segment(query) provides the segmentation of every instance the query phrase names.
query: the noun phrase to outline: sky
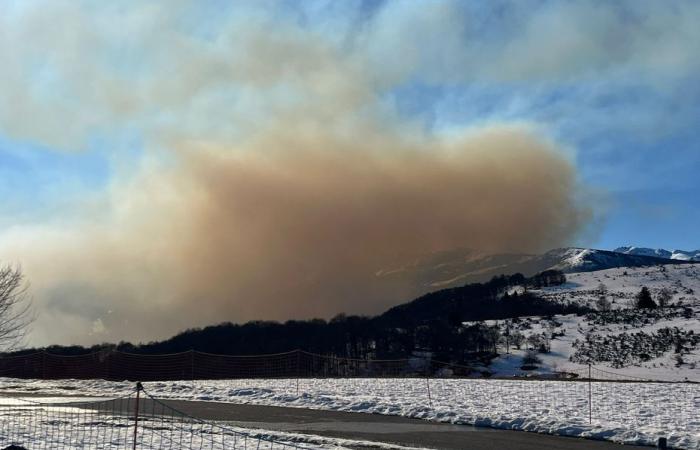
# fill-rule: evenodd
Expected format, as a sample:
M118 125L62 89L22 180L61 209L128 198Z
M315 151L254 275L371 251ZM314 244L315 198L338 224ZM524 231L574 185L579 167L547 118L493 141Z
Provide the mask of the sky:
M39 317L31 342L90 342L101 339L149 339L212 321L325 316L352 308L360 294L359 312L377 312L388 293L377 287L356 291L366 272L414 255L454 247L477 247L489 251L541 251L558 246L578 245L609 249L625 245L686 249L700 248L696 225L700 220L700 126L700 3L693 1L407 1L104 2L22 1L0 3L0 261L21 264L31 282ZM61 323L59 337L47 326Z

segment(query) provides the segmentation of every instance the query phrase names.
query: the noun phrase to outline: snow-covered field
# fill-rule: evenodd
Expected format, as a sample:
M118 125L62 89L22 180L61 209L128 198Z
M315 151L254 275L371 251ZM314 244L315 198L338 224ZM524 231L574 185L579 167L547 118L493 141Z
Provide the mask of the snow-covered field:
M637 294L642 286L647 286L654 295L664 288L671 289L674 295L673 303L680 302L686 304L697 303L700 296L700 264L681 264L679 265L670 265L632 268L617 268L590 272L566 273L567 283L561 286L545 288L542 292L553 300L560 299L572 300L592 306L598 297L598 288L601 283L605 286L608 296L616 300L615 307L622 307Z
M700 448L700 385L684 383L673 384L653 383L593 382L591 386L592 405L589 422L588 383L577 381L414 379L302 379L298 381L293 379L267 380L260 379L203 381L161 382L143 383L148 393L159 398L187 399L322 409L397 415L446 422L609 440L631 444L655 444L659 436L668 436L670 445L677 448ZM128 393L133 387L133 383L123 382L65 380L50 381L38 380L3 380L0 386L7 391L52 395L63 393L86 395L116 396Z
M498 325L502 332L519 333L526 339L519 349L512 348L507 354L504 346L499 351L503 354L484 369L498 376L520 376L543 375L559 372L585 373L588 369L583 357L576 358L577 349L586 350L592 346L586 340L594 342L597 360L592 363L599 369L614 372L619 375L666 381L700 381L700 311L700 264L633 268L623 268L568 274L566 284L537 291L553 302L572 302L596 308L596 301L604 294L614 312L607 317L595 316L559 315L548 318L536 316L504 321L486 321L486 325ZM642 286L647 286L655 300L664 288L673 295L668 308L647 313L636 311L630 306ZM527 339L533 336L544 336L551 352L536 354L541 361L536 370L521 370L528 345ZM681 335L685 343L680 349L672 341Z
M587 375L588 365L569 359L576 354L577 345L581 346L588 336L592 338L609 339L612 348L622 332L629 336L642 332L652 337L662 329L677 327L685 332L692 331L700 338L700 321L695 317L688 318L678 317L662 319L642 325L614 324L601 325L591 322L582 316L570 315L559 315L552 318L545 318L537 316L520 318L518 325L508 324L511 330L521 327L520 331L526 339L533 335L550 335L554 333L556 337L548 340L550 351L546 353L537 353L536 357L542 361L535 370L521 370L528 346L526 341L519 350L512 347L509 354L502 350L502 354L491 362L487 369L496 376L523 376L546 375L562 372L576 373L583 376ZM681 355L682 365L673 347L647 361L634 361L621 367L615 363L616 358L613 354L610 361L595 361L594 378L611 379L623 379L627 377L635 377L647 380L666 381L687 381L700 382L700 350L695 348ZM505 321L487 321L492 325L498 323L502 330L506 325ZM606 374L600 369L611 373Z

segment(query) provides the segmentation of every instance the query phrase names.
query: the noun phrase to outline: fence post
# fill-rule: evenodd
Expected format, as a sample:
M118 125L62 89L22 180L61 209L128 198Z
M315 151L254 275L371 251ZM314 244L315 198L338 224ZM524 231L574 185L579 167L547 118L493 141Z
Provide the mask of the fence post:
M426 381L428 398L430 407L432 408L432 403L430 387L429 378L427 375L425 379Z
M110 380L110 361L113 350L114 349L110 349L104 353L104 363L105 367L104 374L105 380Z
M195 384L195 364L194 360L195 356L195 352L194 349L190 349L191 361L191 372L192 388L194 392Z
M297 398L299 395L299 381L301 370L301 354L299 349L297 349L296 352L297 356L296 363L296 392Z
M588 379L589 407L589 424L592 424L592 372L591 363L589 363L588 366Z
M135 411L134 415L135 419L134 425L133 446L133 450L137 450L137 439L138 427L139 411L139 407L140 393L143 389L141 382L137 382L136 387L136 392Z

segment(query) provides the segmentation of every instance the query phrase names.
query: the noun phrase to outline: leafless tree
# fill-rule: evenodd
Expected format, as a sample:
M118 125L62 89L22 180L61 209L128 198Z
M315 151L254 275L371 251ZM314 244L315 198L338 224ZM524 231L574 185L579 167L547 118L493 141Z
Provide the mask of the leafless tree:
M511 333L510 339L511 343L519 350L520 350L525 341L525 336L517 330Z
M612 307L610 302L605 295L600 295L598 299L596 300L595 304L598 311L605 312L610 311Z
M668 288L662 288L658 294L657 297L657 301L660 307L663 308L667 307L670 303L673 298L673 292Z
M20 267L6 265L0 267L0 351L9 351L15 349L22 343L25 336L33 319L33 313L31 305L31 300L28 294L28 285Z
M605 284L601 282L598 286L597 289L599 295L607 295L608 290L606 285Z

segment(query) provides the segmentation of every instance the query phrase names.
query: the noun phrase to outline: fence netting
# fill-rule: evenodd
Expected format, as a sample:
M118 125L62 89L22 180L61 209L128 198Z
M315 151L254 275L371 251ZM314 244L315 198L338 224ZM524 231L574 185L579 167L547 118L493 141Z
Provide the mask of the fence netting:
M52 354L44 351L23 355L0 357L0 376L14 378L53 379L91 379L152 381L266 378L331 377L345 378L362 377L392 377L415 376L446 377L467 377L482 376L481 370L467 365L419 357L400 359L360 359L317 354L300 350L294 350L286 353L244 356L220 355L196 351L157 355L128 353L119 351L103 351L73 356ZM561 378L572 377L587 378L592 375L603 380L618 375L596 369L591 375L583 369L554 374Z
M353 411L357 405L376 403L378 409L367 412L394 413L408 402L415 409L413 417L431 418L430 411L442 412L443 418L477 425L536 430L539 423L550 423L552 427L587 427L593 430L628 430L650 436L700 435L700 385L689 383L658 383L642 382L615 374L620 381L585 380L526 380L449 378L315 379L248 379L216 381L206 387L208 393L245 391L245 401L255 404L259 399L292 399L297 406L320 407L334 401L339 409ZM192 402L175 401L182 386L170 383L158 390L160 383L153 382L141 391L138 401L135 392L117 398L98 400L79 400L63 397L0 396L0 449L13 444L29 449L84 449L93 448L116 449L131 448L148 449L272 449L320 448L297 435L241 428L220 420L204 420L181 406ZM169 399L166 390L172 391Z
M428 361L422 358L392 359L359 359L317 354L299 350L284 353L247 356L220 355L194 351L160 355L127 353L119 351L101 351L88 354L71 356L52 354L44 351L23 355L0 357L0 376L16 378L57 379L90 379L155 381L197 379L276 378L305 377L393 377L431 374L435 375L466 376L474 373L473 369L463 365Z
M320 448L312 445L275 438L266 433L234 427L214 421L200 419L174 408L140 388L139 396L135 393L112 399L89 401L54 398L49 401L37 401L24 397L0 397L0 449L13 445L28 450L43 449L128 449L151 450L163 449L238 450L260 449L271 450Z
M397 414L497 427L539 430L538 424L550 423L554 430L562 427L596 430L626 430L651 436L700 436L700 384L646 379L591 366L552 373L543 378L484 378L483 374L467 366L419 358L388 360L365 360L321 355L298 350L274 355L242 356L217 355L193 351L168 355L146 355L112 352L67 357L40 353L0 359L0 377L31 378L63 381L11 380L5 389L29 392L33 389L72 389L81 395L120 395L133 384L122 380L143 380L146 387L140 394L137 416L135 391L120 397L98 401L40 400L26 396L21 398L0 397L0 449L13 443L30 449L53 448L134 448L151 449L248 449L309 448L309 444L265 432L253 432L218 420L202 420L175 406L173 399L201 399L285 406L291 404L295 406ZM87 382L87 378L107 381Z

